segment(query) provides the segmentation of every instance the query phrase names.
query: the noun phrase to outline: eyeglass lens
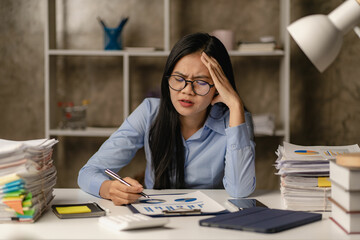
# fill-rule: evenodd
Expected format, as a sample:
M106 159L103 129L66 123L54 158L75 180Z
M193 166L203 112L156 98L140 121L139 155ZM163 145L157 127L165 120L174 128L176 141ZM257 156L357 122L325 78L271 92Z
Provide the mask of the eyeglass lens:
M173 75L169 77L169 85L172 89L176 91L180 91L186 87L187 83L191 83L192 84L192 88L195 93L202 96L207 94L210 90L211 86L206 81L200 80L196 80L192 81L186 80L182 77L180 76L175 76Z

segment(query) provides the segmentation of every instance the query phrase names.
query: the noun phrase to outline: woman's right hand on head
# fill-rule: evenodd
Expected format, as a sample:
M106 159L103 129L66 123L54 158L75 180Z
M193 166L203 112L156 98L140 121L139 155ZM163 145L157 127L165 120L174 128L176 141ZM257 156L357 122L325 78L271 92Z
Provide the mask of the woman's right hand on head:
M134 202L140 197L141 197L140 193L143 191L143 187L139 182L134 179L127 177L123 179L131 185L132 186L127 186L120 182L116 180L107 180L102 183L99 194L103 198L112 200L115 205L120 205L129 204Z

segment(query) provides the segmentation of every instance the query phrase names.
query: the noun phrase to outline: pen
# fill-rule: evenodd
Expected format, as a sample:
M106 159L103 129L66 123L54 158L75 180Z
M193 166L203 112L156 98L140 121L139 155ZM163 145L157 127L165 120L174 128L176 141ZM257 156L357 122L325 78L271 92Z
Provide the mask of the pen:
M109 169L107 169L106 168L105 173L108 175L112 178L119 181L127 186L132 186L129 183L124 180L118 175L114 172ZM139 194L147 198L151 198L149 196L142 192Z
M104 28L108 28L107 27L104 21L99 17L97 17L98 20Z

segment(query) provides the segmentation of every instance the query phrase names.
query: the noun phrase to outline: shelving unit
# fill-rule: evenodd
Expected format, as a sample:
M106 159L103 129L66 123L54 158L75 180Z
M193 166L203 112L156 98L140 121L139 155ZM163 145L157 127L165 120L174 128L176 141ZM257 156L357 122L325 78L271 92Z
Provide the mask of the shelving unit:
M170 8L171 0L163 0L164 12L164 42L163 51L145 52L133 51L115 51L95 50L57 49L56 44L56 4L55 0L46 0L45 38L45 133L47 139L51 136L96 137L106 137L116 130L116 128L99 128L89 127L84 130L57 129L57 120L53 109L56 104L55 99L55 84L53 84L55 76L54 70L57 57L74 56L79 56L83 57L90 56L97 56L101 57L114 56L121 57L123 60L122 92L123 92L123 116L124 120L130 113L130 57L164 57L168 56L170 49ZM275 136L283 137L285 141L289 141L290 137L290 127L289 110L290 104L289 100L290 82L290 49L289 36L286 30L286 26L289 25L290 17L290 0L280 0L280 42L284 49L271 52L242 53L237 51L229 51L231 57L260 57L272 56L279 57L280 64L279 75L280 96L279 101L280 116L278 116L281 124L280 128L276 130Z

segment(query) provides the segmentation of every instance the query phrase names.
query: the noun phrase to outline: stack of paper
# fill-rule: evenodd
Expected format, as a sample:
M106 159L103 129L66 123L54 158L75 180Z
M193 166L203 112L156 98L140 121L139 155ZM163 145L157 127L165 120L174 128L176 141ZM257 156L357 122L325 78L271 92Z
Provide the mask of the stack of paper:
M332 184L331 200L332 206L332 213L331 219L347 233L360 233L360 160L360 153L349 154L338 156L336 162L331 159L330 166L330 177ZM351 162L351 158L355 158L356 156L358 164L347 164Z
M286 209L308 211L327 211L331 210L331 205L329 199L331 192L331 184L329 180L329 159L335 159L337 155L344 153L355 152L360 152L360 149L358 145L341 146L304 146L296 145L284 142L284 146L279 146L277 152L278 158L275 166L278 171L276 174L281 176L281 185L280 189L284 203Z
M254 133L257 135L274 135L275 129L275 118L273 114L262 114L258 115L254 115L253 117L254 129Z
M44 139L24 141L13 141L0 139L0 196L1 200L0 205L0 221L8 221L33 222L48 208L50 203L53 198L53 188L56 182L56 169L53 163L52 157L53 147L58 141L54 139Z

